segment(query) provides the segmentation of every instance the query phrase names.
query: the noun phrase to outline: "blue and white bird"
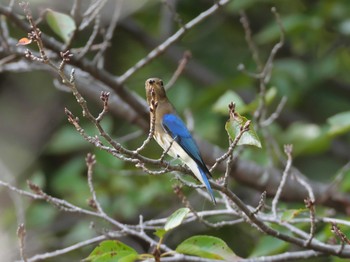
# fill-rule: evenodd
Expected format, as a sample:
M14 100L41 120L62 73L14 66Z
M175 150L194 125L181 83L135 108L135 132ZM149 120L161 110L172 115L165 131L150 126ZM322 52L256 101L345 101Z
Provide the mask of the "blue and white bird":
M216 203L211 186L208 180L211 176L211 175L202 158L198 148L195 142L183 121L180 118L177 114L173 106L168 99L161 79L155 78L150 78L145 83L146 95L148 104L152 109L152 100L156 100L157 106L155 110L151 110L151 120L154 113L155 119L155 124L154 137L157 142L168 154L174 158L180 158L190 169L198 180L205 186L209 193L213 202Z

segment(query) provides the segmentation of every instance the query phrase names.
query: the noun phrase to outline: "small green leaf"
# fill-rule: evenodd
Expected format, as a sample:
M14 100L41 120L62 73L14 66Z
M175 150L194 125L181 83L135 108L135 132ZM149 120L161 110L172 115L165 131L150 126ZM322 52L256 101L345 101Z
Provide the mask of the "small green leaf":
M237 261L239 258L227 245L224 241L218 238L210 236L202 235L200 236L194 236L189 238L181 243L176 249L177 252L184 254L192 255L197 256L204 258L231 261Z
M283 140L283 143L293 144L293 155L297 156L301 154L305 155L308 154L313 154L325 151L329 147L331 140L327 133L326 128L314 124L298 122L294 122L293 124L288 127L285 131L282 136Z
M283 17L282 22L285 32L289 33L293 33L299 30L312 30L319 29L322 25L322 20L314 17L303 14L298 13ZM272 23L271 25L264 27L264 29L259 32L255 37L256 42L260 44L265 44L270 43L279 39L281 33L281 29L277 23Z
M169 216L166 223L165 224L164 228L167 232L168 231L175 228L175 227L179 226L190 211L190 209L188 208L181 208L177 210L173 213L173 214Z
M138 253L132 248L119 241L115 240L108 240L100 243L84 261L99 262L132 262L136 261L138 257Z
M163 229L158 229L154 232L154 236L155 235L160 238L163 238L167 231L166 230L162 228Z
M91 147L76 130L73 126L69 125L65 125L55 133L51 139L49 144L47 145L47 149L50 153L55 154L69 153L87 149ZM111 132L113 125L113 120L110 116L105 116L102 123L104 129L107 133ZM84 129L87 134L96 134L96 128L92 126L88 126ZM99 163L104 160L100 159L97 159ZM97 157L99 157L99 153L96 153ZM111 157L116 161L117 161L115 157ZM105 164L107 163L102 163Z
M334 115L327 120L330 126L330 128L328 132L329 135L334 136L343 134L348 132L349 130L350 132L350 111L346 111L346 112L339 113L335 115Z
M234 13L238 13L243 10L246 10L253 5L257 3L258 3L259 0L235 0L237 1L232 1L227 5L227 9L232 12Z
M302 208L304 209L290 209L283 212L281 220L284 221L288 222L293 219L301 213L306 211L308 209Z
M347 19L345 20L339 24L338 29L339 32L345 35L350 35L350 19Z
M237 110L241 111L245 106L245 104L241 98L238 94L231 90L228 90L216 101L213 107L213 110L218 113L225 114L227 114L228 110L228 106L232 101L235 103Z
M288 243L271 236L264 236L259 238L258 244L255 246L253 251L250 255L250 257L258 257L272 255L277 254L287 249L287 248L289 244Z
M235 112L233 118L232 115L225 125L225 128L232 140L234 140L239 133L241 129L245 124L248 120L248 119ZM261 143L255 131L252 123L250 123L249 130L243 133L243 134L237 144L238 145L250 145L255 146L261 148Z
M242 114L255 111L258 108L259 104L260 97L256 97L254 100L241 109L238 108L237 111L238 111ZM270 87L266 92L264 99L265 99L265 103L266 105L270 105L276 97L277 95L277 88L275 87Z
M50 143L48 144L47 148L49 152L54 154L58 154L77 151L87 148L90 146L80 135L72 126L68 126L66 125L55 133L51 139Z
M348 170L343 173L344 174L343 177L341 184L340 182L341 192L349 192L350 190L350 170Z
M76 27L75 22L70 16L63 13L57 12L49 9L46 13L46 19L51 29L59 36L63 39L65 43L68 43L70 40L74 31L76 30Z

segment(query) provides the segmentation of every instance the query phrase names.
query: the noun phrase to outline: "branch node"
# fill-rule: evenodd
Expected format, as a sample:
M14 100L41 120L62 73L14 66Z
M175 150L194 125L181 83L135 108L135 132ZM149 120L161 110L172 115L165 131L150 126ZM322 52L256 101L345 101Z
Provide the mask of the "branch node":
M25 223L22 223L18 226L17 231L17 235L19 239L19 243L20 253L21 259L25 262L27 262L27 260L24 254L25 241L26 231L24 224Z
M75 71L74 67L71 71L70 78L70 80L69 80L71 84L75 82Z
M41 188L37 185L33 183L29 180L27 180L27 184L28 186L35 194L43 196L44 194Z

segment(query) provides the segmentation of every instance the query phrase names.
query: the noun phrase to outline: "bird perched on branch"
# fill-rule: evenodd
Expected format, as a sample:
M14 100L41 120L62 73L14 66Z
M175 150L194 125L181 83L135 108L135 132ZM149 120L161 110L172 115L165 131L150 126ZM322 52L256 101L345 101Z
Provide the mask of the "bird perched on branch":
M211 175L202 158L198 148L195 142L183 121L180 118L177 114L173 106L168 99L161 79L155 78L150 78L145 83L147 102L149 104L151 113L151 126L153 118L154 124L153 136L159 145L171 156L175 158L179 158L188 166L195 176L207 189L213 202L216 203L211 186L208 180L211 176Z

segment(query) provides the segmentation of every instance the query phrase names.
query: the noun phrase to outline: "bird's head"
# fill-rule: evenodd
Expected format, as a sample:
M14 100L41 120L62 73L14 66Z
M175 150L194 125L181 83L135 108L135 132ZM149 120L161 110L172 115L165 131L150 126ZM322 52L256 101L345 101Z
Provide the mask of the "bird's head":
M161 79L157 78L150 78L146 80L145 85L147 101L150 106L152 99L153 99L157 102L159 102L165 99L167 99L166 96L165 90L163 85L163 81Z

